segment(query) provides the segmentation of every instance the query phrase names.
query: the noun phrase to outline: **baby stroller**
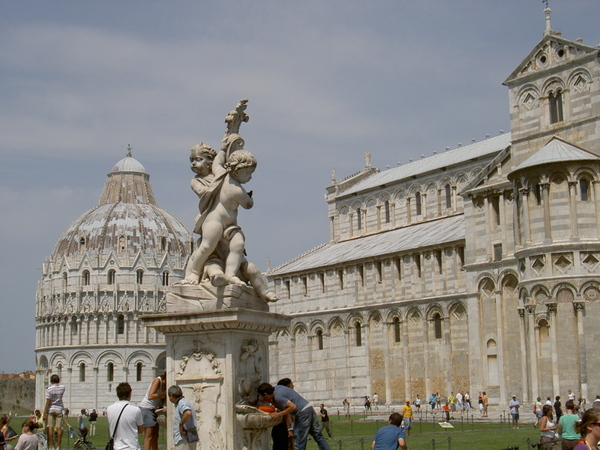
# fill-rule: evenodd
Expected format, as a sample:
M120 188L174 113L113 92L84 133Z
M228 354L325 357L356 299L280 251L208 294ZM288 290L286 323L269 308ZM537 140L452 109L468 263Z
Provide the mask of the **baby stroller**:
M86 439L88 432L87 426L79 429L79 436L74 443L73 446L76 449L80 449L87 450L93 448L93 444ZM76 435L72 427L69 427L69 434L72 438Z

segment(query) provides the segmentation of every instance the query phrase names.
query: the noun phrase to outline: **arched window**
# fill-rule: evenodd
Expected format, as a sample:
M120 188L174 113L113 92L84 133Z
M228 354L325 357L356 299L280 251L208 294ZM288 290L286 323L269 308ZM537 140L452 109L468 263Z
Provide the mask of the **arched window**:
M589 183L587 179L583 178L579 180L580 196L580 200L583 201L588 201L589 197Z
M110 361L107 365L107 381L110 382L114 381L114 364L111 362Z
M84 286L88 286L90 283L90 273L87 269L82 272L82 283Z
M86 366L84 362L81 362L79 365L79 382L85 382L86 380Z
M421 196L420 192L416 192L415 195L415 199L416 215L421 215L422 213L422 203Z
M67 273L65 272L63 272L62 277L62 281L63 289L66 290L68 285L67 282Z
M71 322L71 333L72 335L76 335L78 332L78 328L77 321L76 317L72 317Z
M143 364L142 362L138 362L136 365L136 381L142 381L142 374Z
M318 329L316 332L318 348L319 350L323 350L324 346L323 339L323 333L321 329Z
M167 250L167 241L166 237L161 237L161 251L164 252Z
M361 209L359 208L356 209L357 225L357 230L361 230L362 228L362 220Z
M563 121L563 105L562 90L558 89L554 91L550 91L548 96L549 100L550 116L550 122L551 124Z
M110 269L107 274L107 284L111 285L115 284L116 272L114 269Z
M395 343L399 343L401 338L400 327L400 321L398 317L394 317L393 322L394 337L394 341Z
M123 314L119 314L117 317L117 334L124 334L125 325L124 322L124 316Z
M137 284L142 284L143 282L143 278L144 272L142 269L138 269L136 272L136 280Z
M390 223L390 205L389 201L385 201L384 205L385 217L385 223Z
M435 313L433 316L435 339L442 339L442 319L439 313Z
M452 206L451 187L449 184L446 184L445 187L445 198L446 208L451 208Z
M162 276L162 285L164 286L168 286L169 284L169 272L167 271L163 271Z
M355 322L356 338L356 346L358 347L362 346L362 333L360 320Z

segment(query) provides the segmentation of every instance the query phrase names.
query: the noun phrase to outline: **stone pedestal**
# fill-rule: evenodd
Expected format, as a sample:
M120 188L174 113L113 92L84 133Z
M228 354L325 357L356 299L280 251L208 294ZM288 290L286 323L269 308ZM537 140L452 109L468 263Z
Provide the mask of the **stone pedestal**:
M270 333L289 326L290 320L285 316L268 312L268 305L257 297L251 287L228 286L216 288L207 283L199 286L178 285L172 286L167 297L167 313L143 316L144 324L157 329L165 335L167 350L167 385L180 385L184 395L196 408L200 440L195 450L235 450L270 449L270 427L279 421L249 405L256 399L256 388L261 382L269 381L268 360L268 340ZM167 447L173 449L172 434L173 405L169 402L167 413Z

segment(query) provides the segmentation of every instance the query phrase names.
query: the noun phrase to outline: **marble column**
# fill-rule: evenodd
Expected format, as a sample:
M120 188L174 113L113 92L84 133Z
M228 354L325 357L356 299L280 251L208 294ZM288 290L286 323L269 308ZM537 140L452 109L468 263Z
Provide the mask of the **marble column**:
M573 304L575 311L577 322L578 341L579 359L580 384L581 392L581 397L589 399L588 392L588 385L587 362L585 342L585 331L583 321L583 316L585 309L585 301L575 301Z
M551 357L552 365L552 376L553 392L560 392L559 364L558 363L557 336L557 329L558 325L557 314L557 303L554 302L546 303L548 313L550 329L549 328L550 336Z

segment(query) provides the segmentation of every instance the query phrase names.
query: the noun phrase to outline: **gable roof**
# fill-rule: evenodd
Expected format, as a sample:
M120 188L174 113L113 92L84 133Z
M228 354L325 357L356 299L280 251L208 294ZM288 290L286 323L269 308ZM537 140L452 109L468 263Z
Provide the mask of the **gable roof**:
M545 35L542 39L529 53L511 74L507 78L502 84L509 85L512 81L535 72L540 72L549 68L554 68L559 65L572 62L576 58L596 53L598 49L594 47L588 46L578 42L568 40L561 37L555 32L554 33ZM553 43L555 47L564 47L569 49L565 56L555 60L551 59L547 64L541 65L536 58L539 52L543 50L548 46L552 46Z
M554 163L580 161L600 161L600 157L564 140L554 135L549 142L536 153L524 161L509 174L509 178L517 172L537 166Z
M495 137L490 138L432 156L415 161L408 164L386 170L372 175L339 194L338 198L355 193L394 183L406 179L444 168L449 167L477 158L492 155L503 150L511 144L511 133L506 133Z
M389 231L336 243L331 242L320 246L276 268L267 274L270 277L293 273L327 268L329 266L378 257L388 254L395 254L419 248L436 246L465 239L464 216L460 214L431 221L420 223Z

